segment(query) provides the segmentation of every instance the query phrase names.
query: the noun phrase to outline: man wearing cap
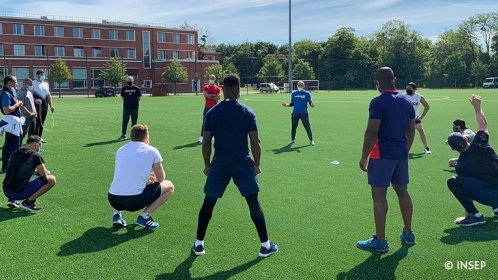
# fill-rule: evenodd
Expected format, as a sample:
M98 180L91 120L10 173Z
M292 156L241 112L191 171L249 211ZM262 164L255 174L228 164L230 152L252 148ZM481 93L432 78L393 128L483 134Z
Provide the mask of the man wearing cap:
M33 81L33 95L35 99L41 99L42 103L36 106L37 116L36 123L35 127L28 132L28 135L32 135L35 134L42 137L43 129L48 110L48 105L53 113L54 111L54 107L52 101L52 99L49 88L49 84L45 80L45 71L40 69L36 72L37 80ZM46 141L42 139L42 143L46 143Z
M493 216L498 217L498 156L494 150L489 144L489 136L487 128L487 121L481 106L481 97L474 95L469 99L475 110L478 124L477 132L472 142L469 144L464 136L459 132L452 133L448 138L448 145L454 150L458 151L460 155L455 169L458 176L451 177L447 182L448 187L453 194L464 208L468 214L466 217L457 219L456 223L461 226L472 226L485 224L486 222L482 214L478 211L473 202L474 201L493 207Z
M453 123L453 132L460 132L469 144L472 143L473 140L475 136L475 133L471 130L466 127L466 122L462 119L456 119ZM452 167L453 167L457 164L458 158L453 158L449 159L448 164ZM446 145L448 145L448 141L446 141Z

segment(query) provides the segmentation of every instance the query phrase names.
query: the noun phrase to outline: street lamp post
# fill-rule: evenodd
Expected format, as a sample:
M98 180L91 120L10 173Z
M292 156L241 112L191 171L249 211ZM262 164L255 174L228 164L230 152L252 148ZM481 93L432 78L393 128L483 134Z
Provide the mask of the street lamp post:
M289 93L291 93L293 88L292 81L292 49L291 30L291 0L289 0L289 37L288 56L288 77L289 89Z

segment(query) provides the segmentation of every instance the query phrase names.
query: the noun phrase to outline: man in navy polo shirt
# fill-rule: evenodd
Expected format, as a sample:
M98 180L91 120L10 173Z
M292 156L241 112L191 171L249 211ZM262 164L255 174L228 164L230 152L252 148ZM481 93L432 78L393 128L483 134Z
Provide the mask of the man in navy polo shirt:
M304 81L298 81L297 86L298 90L291 93L291 102L289 103L284 102L281 104L285 107L293 107L293 111L291 117L292 126L291 131L291 141L287 144L291 146L295 144L295 140L296 130L300 119L306 130L311 146L315 146L313 139L309 120L308 109L308 104L313 108L315 105L312 100L310 92L304 90Z
M460 153L455 169L458 176L454 176L447 181L448 187L453 194L464 208L468 214L465 218L457 218L456 223L461 226L472 226L485 224L484 216L478 211L473 202L475 201L493 208L493 216L498 217L498 156L494 150L489 144L489 137L487 127L487 121L481 106L481 97L474 95L469 99L475 110L478 124L477 131L470 145L464 135L459 132L455 132L450 135L448 139L448 145L454 150Z
M361 159L359 163L361 169L368 173L368 182L371 186L372 196L374 204L374 217L376 228L376 233L370 240L358 241L357 247L363 250L384 253L389 251L389 246L385 234L386 217L388 206L386 195L388 187L392 184L393 188L397 194L404 225L400 238L406 244L411 245L415 244L415 236L412 231L411 224L413 209L411 198L406 188L409 182L408 169L408 154L413 142L415 131L415 113L411 103L404 98L395 88L396 79L392 70L388 67L383 67L377 71L375 78L378 89L381 94L371 100L369 110L369 120L364 136L363 150Z
M268 239L265 218L258 199L259 186L256 175L260 173L260 161L261 151L255 114L252 109L238 102L240 91L240 78L235 74L229 74L225 77L223 90L225 100L207 112L204 125L202 151L205 165L204 174L208 176L204 188L205 198L199 213L196 239L192 248L193 252L197 255L205 255L204 239L212 213L218 199L222 197L224 192L230 181L232 179L249 206L251 218L256 227L261 243L259 257L267 257L278 251L278 246ZM217 139L214 144L215 153L211 162L211 140L213 136ZM250 156L248 145L248 135L250 139L250 145L254 160Z

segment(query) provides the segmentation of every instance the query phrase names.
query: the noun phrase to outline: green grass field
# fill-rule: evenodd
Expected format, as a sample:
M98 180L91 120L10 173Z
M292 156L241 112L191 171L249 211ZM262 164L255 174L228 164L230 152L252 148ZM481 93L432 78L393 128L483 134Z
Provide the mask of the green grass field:
M49 114L43 155L48 168L53 169L57 179L56 187L37 201L44 210L35 214L6 208L6 199L0 201L0 279L494 279L498 270L496 251L498 236L498 220L491 218L491 207L477 206L487 218L487 225L473 228L459 228L453 221L464 212L447 188L446 180L455 173L447 164L447 159L458 155L443 143L451 131L453 119L464 118L472 130L476 128L474 112L467 99L473 92L482 95L483 107L488 119L492 145L498 146L498 90L421 90L432 108L423 122L432 154L423 155L423 146L417 133L411 153L410 168L411 182L409 186L414 204L414 228L418 244L410 248L402 247L399 238L402 222L395 194L390 190L387 235L392 250L383 256L362 251L355 247L358 240L370 238L374 231L371 197L365 174L358 167L370 99L376 95L375 91L326 92L312 93L317 107L310 109L310 119L317 147L309 146L304 128L299 125L295 147L285 147L290 139L290 108L283 108L280 103L289 99L289 94L265 94L245 95L244 89L241 101L254 109L257 115L263 152L260 179L261 190L260 198L266 217L270 238L279 245L280 252L266 259L257 258L260 244L245 202L232 183L217 205L206 238L206 256L194 258L190 251L195 235L198 211L202 203L204 180L201 147L196 142L200 131L203 103L202 96L145 97L141 100L139 123L149 124L152 145L158 148L162 154L168 179L174 182L176 191L172 198L153 215L161 226L155 231L142 230L133 226L118 230L111 228L112 210L107 201L107 192L113 176L115 151L125 143L114 140L120 136L121 118L121 98L55 98L54 128ZM457 261L486 261L486 267L481 270L456 270ZM124 217L131 225L139 213L124 212ZM445 261L453 261L455 268L449 271L444 268ZM332 165L331 160L338 160L340 165Z

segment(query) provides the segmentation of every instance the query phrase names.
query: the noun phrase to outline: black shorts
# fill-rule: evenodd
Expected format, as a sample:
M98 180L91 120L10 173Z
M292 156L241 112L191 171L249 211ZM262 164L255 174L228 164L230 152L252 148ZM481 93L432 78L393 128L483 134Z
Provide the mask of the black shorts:
M422 123L420 119L415 119L415 124L421 124Z
M120 195L115 195L108 193L108 200L110 204L114 209L122 211L128 211L133 212L138 211L148 206L153 203L156 199L160 197L161 193L161 188L159 182L146 185L146 186L141 194L135 195L124 196Z

